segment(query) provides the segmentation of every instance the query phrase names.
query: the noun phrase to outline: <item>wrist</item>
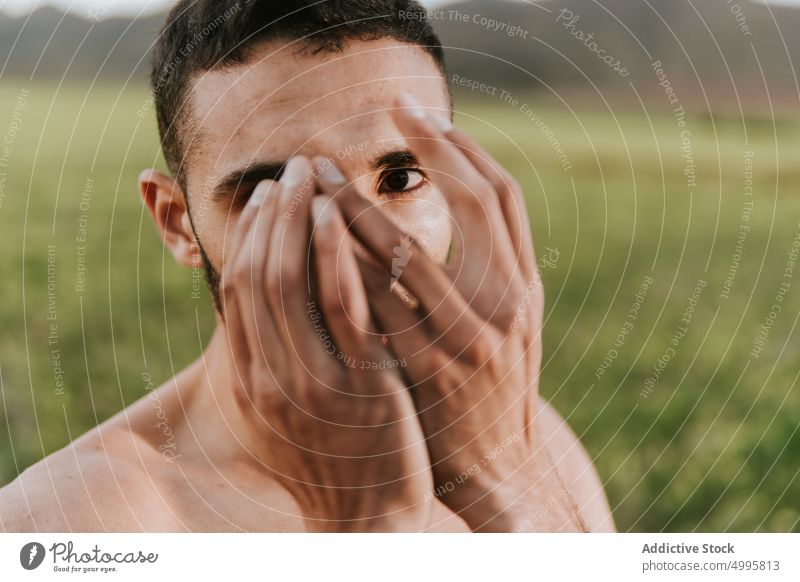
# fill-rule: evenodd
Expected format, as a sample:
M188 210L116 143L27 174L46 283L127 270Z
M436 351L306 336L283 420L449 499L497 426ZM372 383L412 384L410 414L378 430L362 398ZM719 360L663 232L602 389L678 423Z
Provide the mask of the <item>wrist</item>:
M543 472L517 471L505 479L476 479L443 501L464 520L474 532L579 532L586 531L576 505L553 469Z
M389 490L365 488L315 491L323 495L313 495L314 492L306 488L294 496L298 503L305 525L306 531L313 532L413 532L422 531L428 525L432 508L432 499L422 498L409 498L395 490Z
M306 532L327 533L354 533L361 532L365 533L400 532L410 533L423 531L429 522L429 512L427 507L417 507L395 508L386 507L367 514L355 515L344 515L339 512L335 514L309 511L303 513Z

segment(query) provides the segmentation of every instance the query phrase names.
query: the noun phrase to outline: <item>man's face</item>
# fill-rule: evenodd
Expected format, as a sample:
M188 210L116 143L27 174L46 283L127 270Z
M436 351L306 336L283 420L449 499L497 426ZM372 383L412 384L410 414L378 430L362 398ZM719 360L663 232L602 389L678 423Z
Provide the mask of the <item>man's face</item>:
M435 260L445 261L451 241L451 224L445 200L422 171L415 170L416 162L387 112L397 94L406 90L432 112L449 117L450 102L444 78L432 58L423 49L390 40L349 43L343 52L328 53L296 52L298 44L264 43L247 62L229 69L209 72L196 79L191 93L192 115L197 130L188 135L187 193L196 234L217 274L221 272L237 219L246 199L260 180L276 178L276 172L292 155L325 156L334 161L343 174L366 196L381 204L381 208L400 228L412 235Z

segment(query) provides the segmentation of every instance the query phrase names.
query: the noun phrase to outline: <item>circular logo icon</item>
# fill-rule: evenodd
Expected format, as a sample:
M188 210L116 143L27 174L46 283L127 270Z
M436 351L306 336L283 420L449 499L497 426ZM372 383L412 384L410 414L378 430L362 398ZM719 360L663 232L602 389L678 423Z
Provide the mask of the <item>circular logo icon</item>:
M37 542L30 542L23 546L20 552L20 562L23 568L27 570L33 570L41 565L45 557L45 549L43 545Z

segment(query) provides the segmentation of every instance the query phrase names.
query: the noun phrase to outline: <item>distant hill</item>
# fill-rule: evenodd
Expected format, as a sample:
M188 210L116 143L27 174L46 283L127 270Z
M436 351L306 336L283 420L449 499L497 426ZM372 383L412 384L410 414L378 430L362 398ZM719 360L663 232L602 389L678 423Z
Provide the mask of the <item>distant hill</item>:
M469 0L435 10L434 24L448 50L450 73L502 88L535 87L544 90L595 92L594 85L609 97L634 96L630 83L644 96L664 96L651 62L660 60L671 85L684 101L708 98L767 103L768 97L776 101L797 99L797 81L792 64L800 64L800 9L737 0L727 3L722 0L601 0L539 0L537 4L499 0ZM97 22L44 7L25 17L0 16L0 77L69 78L143 78L147 72L150 48L163 19L163 14L135 20L120 18ZM602 61L596 51L601 51L628 72L626 77Z
M149 49L164 19L164 15L156 15L141 19L116 18L97 22L69 13L64 13L50 7L37 10L26 16L12 18L0 15L0 79L12 76L60 79L64 77L93 79L96 75L102 78L126 78L130 75L141 77L146 74L149 64Z

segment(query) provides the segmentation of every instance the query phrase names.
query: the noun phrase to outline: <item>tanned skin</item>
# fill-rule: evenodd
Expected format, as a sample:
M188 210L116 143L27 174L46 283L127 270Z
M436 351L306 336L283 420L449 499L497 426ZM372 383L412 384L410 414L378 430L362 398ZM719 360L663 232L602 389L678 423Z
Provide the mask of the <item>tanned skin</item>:
M18 531L613 531L614 526L601 483L586 452L563 420L539 396L543 299L521 188L470 136L450 125L450 99L442 73L424 49L387 39L349 43L340 53L297 53L276 42L261 44L246 63L195 77L191 93L192 132L185 168L185 189L173 178L153 169L141 173L141 195L167 248L181 265L200 268L200 244L220 278L221 313L214 334L201 358L155 391L28 470L0 492L0 529ZM165 423L174 445L165 454Z

